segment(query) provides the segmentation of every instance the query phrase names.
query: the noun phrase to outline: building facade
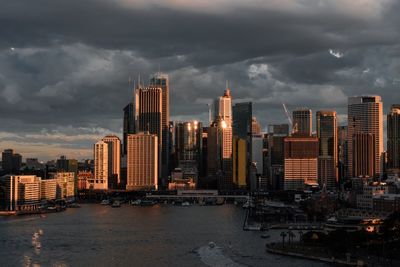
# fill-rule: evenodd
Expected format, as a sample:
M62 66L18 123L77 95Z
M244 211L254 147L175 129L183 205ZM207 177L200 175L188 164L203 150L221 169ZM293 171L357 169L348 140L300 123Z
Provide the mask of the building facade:
M312 134L312 113L311 109L303 108L292 111L294 112L293 113L293 126L297 128L296 132L295 130L294 132L299 136L311 136Z
M348 138L347 136L348 144L348 170L349 176L353 175L354 161L355 155L352 155L355 153L353 143L354 135L358 133L371 134L373 139L374 147L374 176L380 176L381 164L381 155L383 151L383 105L380 96L372 95L370 96L361 96L349 97L348 102ZM359 158L361 155L355 156Z
M396 105L392 105L391 111L387 116L387 146L388 160L387 167L391 169L400 169L400 104Z
M143 132L136 134L128 135L127 174L127 181L126 190L153 190L158 188L159 152L158 149L159 148L157 135L151 134L147 132Z
M108 188L108 179L109 171L108 158L109 154L108 149L108 145L105 141L100 141L94 144L94 178L91 182L89 186L93 189L98 190L107 190Z
M338 181L338 154L337 150L338 148L337 125L337 117L335 111L317 111L316 115L317 119L316 123L317 135L319 142L318 169L318 181L320 186L324 186L329 189L335 188Z
M114 188L114 189L118 188L121 182L121 143L120 138L114 135L107 135L101 140L106 143L107 143L108 147L108 187L110 188Z

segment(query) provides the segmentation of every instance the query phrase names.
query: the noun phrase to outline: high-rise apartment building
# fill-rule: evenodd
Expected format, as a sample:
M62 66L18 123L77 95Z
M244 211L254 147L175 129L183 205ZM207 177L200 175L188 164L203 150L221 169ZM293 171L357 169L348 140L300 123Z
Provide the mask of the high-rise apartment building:
M296 135L299 136L311 136L312 134L312 113L311 109L303 108L292 111L294 112L293 113L293 127L297 127L297 131L295 131Z
M318 138L314 137L286 137L284 140L284 190L300 190L304 189L306 185L316 185L318 181Z
M30 211L38 209L40 205L41 194L40 193L40 177L33 175L22 175L18 176L14 175L7 175L0 178L1 185L4 187L4 193L3 198L0 205L4 206L2 208L8 211Z
M354 174L353 168L355 168L353 160L356 157L360 159L361 155L354 155L355 151L353 145L354 135L358 133L371 134L374 141L374 176L379 176L381 169L381 155L383 151L383 105L380 96L373 95L369 96L361 96L349 97L348 102L348 138L347 136L348 144L348 172L350 176Z
M101 140L104 142L108 144L108 176L109 188L116 188L120 185L121 181L121 143L120 138L114 135L107 135Z
M157 189L158 185L159 155L158 148L159 148L157 135L151 134L148 132L143 132L135 134L128 135L128 140L127 169L127 183L126 190L148 190Z
M94 176L93 183L89 185L94 189L99 189L104 190L108 189L108 178L109 170L108 172L109 167L108 162L108 145L105 141L100 141L95 144L94 145Z
M400 169L400 104L398 105L392 105L391 111L387 116L387 145L388 161L387 166L391 169Z
M320 186L324 186L327 188L331 189L335 188L338 180L338 171L337 167L338 161L338 155L337 150L338 146L337 129L337 118L336 111L317 111L316 116L317 120L316 122L317 136L319 140L318 170L318 177Z

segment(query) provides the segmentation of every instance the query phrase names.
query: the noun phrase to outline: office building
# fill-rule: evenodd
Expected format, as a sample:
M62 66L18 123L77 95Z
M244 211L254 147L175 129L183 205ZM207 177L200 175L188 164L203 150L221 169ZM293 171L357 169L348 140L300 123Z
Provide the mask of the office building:
M249 184L248 178L250 177L250 169L252 162L252 130L253 126L252 107L252 102L236 103L232 108L233 112L233 123L232 127L233 141L233 149L232 153L233 161L233 182L236 187L242 188L246 188Z
M137 134L128 135L128 139L127 170L127 183L126 190L153 190L158 188L159 152L158 138L157 135L146 132L142 132Z
M163 139L162 108L162 89L159 87L137 87L135 93L136 109L135 114L137 123L137 131L142 132L148 132L157 135L159 159L158 160L159 169L157 173L159 176L159 180L158 185L164 188L167 186L166 176L161 176L162 154L161 154L163 145L162 144Z
M318 138L314 137L286 137L284 140L284 190L302 190L307 186L314 186L318 184Z
M317 111L316 115L317 121L316 120L317 135L319 142L318 169L318 181L320 186L325 187L329 189L335 189L338 179L338 171L337 167L338 161L338 154L337 149L338 149L337 126L337 117L335 111Z
M161 144L161 176L165 178L169 175L169 166L170 146L169 127L170 117L170 113L169 106L170 108L169 91L169 75L159 72L150 77L150 86L152 87L161 88L162 92L162 98L161 102L162 102L161 116L162 134L161 139L162 137ZM164 180L163 183L167 183Z
M60 159L57 159L56 166L57 171L64 172L74 172L76 175L78 171L78 161L75 159L67 159L67 157L65 156L61 156Z
M352 171L352 177L366 177L370 178L374 177L375 171L375 154L374 135L369 133L364 133L358 132L353 134L352 143L352 148L353 154L352 163L353 164Z
M296 135L301 136L311 136L312 134L312 111L309 109L305 108L301 108L293 111L293 126L297 128L294 132Z
M7 149L2 152L2 165L3 173L8 174L19 174L20 172L22 161L22 157L21 155L16 153L11 149Z
M251 131L254 136L254 134L258 135L261 134L261 126L259 122L257 121L256 117L252 117L251 127L252 129Z
M387 148L388 160L387 167L390 169L400 169L400 104L398 105L392 105L390 113L387 116Z
M289 124L279 124L277 125L268 125L268 131L269 131L266 142L268 154L267 156L266 173L269 177L270 181L269 182L270 188L276 190L284 190L284 140L289 134Z
M354 97L349 97L348 102L348 171L349 175L353 175L355 166L353 160L355 157L360 159L363 155L354 155L354 147L353 145L354 135L358 133L371 134L374 142L374 176L379 178L381 169L381 157L383 150L383 114L382 107L383 105L380 96L356 96Z
M109 170L108 172L109 167L108 162L108 145L105 141L100 141L95 144L94 145L94 176L93 183L89 184L90 188L92 188L96 190L107 190L108 188L108 178Z
M348 153L347 134L348 136L347 130L347 126L338 126L338 179L340 184L348 178L348 164Z
M134 134L135 132L135 108L134 103L130 102L127 106L124 107L123 112L123 152L122 150L123 155L127 155L127 135L130 134Z
M114 189L118 188L121 182L121 142L119 138L117 136L113 135L107 135L101 140L106 143L107 143L108 147L108 180L109 188L114 188Z

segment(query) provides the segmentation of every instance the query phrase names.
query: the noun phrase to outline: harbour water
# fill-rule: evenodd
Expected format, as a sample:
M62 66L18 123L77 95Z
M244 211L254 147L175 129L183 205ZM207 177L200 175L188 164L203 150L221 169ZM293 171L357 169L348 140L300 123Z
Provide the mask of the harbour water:
M262 239L260 232L242 231L245 213L243 209L233 205L211 206L195 206L185 207L166 205L158 205L146 207L124 205L117 209L96 204L84 204L80 209L69 209L65 212L48 214L44 218L39 215L0 217L0 266L277 266L281 267L290 266L327 266L321 263L265 253L265 242L281 242L280 230L270 231L270 239ZM32 243L32 235L42 229L40 237L41 249L36 248ZM210 247L210 242L216 243L214 247Z

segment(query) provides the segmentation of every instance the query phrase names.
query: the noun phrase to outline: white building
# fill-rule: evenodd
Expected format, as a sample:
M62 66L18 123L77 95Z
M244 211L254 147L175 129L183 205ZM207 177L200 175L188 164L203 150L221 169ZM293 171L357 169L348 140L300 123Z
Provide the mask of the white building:
M104 142L108 144L108 178L115 178L116 180L117 185L121 184L120 183L120 179L121 163L121 142L119 138L117 136L113 135L107 135L101 140Z

